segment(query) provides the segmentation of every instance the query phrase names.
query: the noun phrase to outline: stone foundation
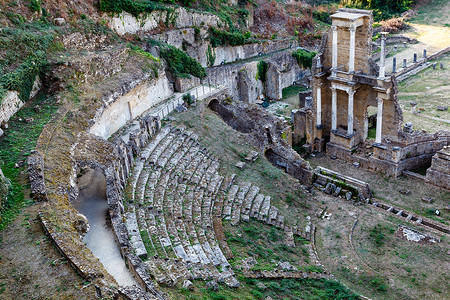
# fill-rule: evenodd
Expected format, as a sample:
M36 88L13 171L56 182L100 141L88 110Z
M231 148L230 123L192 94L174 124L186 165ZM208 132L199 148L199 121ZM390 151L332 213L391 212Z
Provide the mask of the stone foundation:
M450 148L447 146L442 149L435 154L432 159L431 167L427 170L426 177L429 182L433 184L450 190Z

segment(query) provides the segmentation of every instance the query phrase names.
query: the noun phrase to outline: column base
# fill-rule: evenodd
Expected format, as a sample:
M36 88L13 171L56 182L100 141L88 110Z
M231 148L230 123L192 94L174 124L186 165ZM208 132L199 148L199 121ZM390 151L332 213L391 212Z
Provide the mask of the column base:
M348 135L347 132L342 129L338 129L338 130L331 131L330 138L330 143L335 144L348 149L352 149L357 146L356 136L355 133Z

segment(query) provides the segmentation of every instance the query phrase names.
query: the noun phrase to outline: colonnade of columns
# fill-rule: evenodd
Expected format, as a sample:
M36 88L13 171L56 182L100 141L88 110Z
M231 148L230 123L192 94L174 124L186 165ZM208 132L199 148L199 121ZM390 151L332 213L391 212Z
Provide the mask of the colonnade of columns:
M355 24L351 24L349 28L350 34L350 46L349 53L348 72L354 72L355 70L355 54L356 32L356 28L357 28ZM338 37L337 26L331 26L332 32L332 76L336 76L337 65L338 55L337 47L338 45Z
M347 90L348 96L348 102L347 129L347 134L349 135L353 134L354 126L354 95L356 91L352 89L348 89L350 90ZM331 129L332 131L337 129L337 88L333 86L331 87L332 93L332 124Z

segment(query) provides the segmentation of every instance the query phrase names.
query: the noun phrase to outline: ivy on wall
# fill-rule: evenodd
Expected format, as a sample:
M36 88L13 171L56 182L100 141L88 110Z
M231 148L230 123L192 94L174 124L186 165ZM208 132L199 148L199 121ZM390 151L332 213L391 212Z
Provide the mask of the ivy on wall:
M299 66L300 67L307 68L311 68L313 59L317 53L312 51L308 51L303 49L299 49L292 53L292 55L296 60Z
M231 32L229 32L225 30L220 30L210 26L209 31L209 36L210 42L212 47L223 46L235 46L242 45L246 43L248 39L247 36L237 31Z
M181 50L169 45L160 46L160 55L167 63L169 69L174 76L181 78L189 78L191 75L202 79L207 75L205 70L198 61L188 55L188 54Z
M47 64L46 53L42 51L38 51L38 52L31 56L24 62L12 72L4 74L0 78L0 103L5 91L10 90L19 91L19 97L23 102L27 102L29 98L36 76L39 75Z

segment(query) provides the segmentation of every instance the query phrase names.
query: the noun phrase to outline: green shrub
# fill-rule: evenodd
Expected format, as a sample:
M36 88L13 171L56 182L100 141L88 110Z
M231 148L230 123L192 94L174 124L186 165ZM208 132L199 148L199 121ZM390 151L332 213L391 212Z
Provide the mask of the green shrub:
M40 73L47 64L46 55L43 51L38 51L35 55L31 56L23 63L12 72L7 73L0 77L0 85L3 90L11 90L18 91L20 99L25 102L29 100L30 93L32 89L36 76Z
M246 35L243 34L237 31L231 32L229 32L225 30L220 30L210 26L209 31L209 37L212 47L223 46L229 45L232 46L236 46L245 44L247 41Z
M164 58L168 65L169 70L173 73L174 76L181 78L189 78L191 75L196 77L202 79L207 75L205 70L200 63L183 51L169 45L165 45L161 47L160 52L161 57Z
M130 0L100 0L98 5L100 10L102 11L116 13L120 13L124 11L129 13L136 17L143 13L150 13L156 10L168 11L170 12L175 10L173 8L162 5L157 2L173 3L173 0L159 1L142 0L138 1ZM181 1L182 3L186 2L190 3L191 0Z
M292 55L296 60L299 66L300 67L307 68L311 68L313 59L317 53L312 51L308 51L303 49L298 49L298 50L292 53Z
M331 24L331 22L330 13L326 11L313 11L313 16L314 18L323 22L327 24Z
M400 14L403 12L408 10L413 0L341 0L341 4L347 7L351 7L356 8L373 10L374 21L378 21L387 19Z
M377 247L381 247L384 245L388 238L388 234L392 234L395 230L386 226L382 226L378 224L371 228L369 232L369 236L372 241Z
M192 104L193 100L192 95L189 93L185 94L182 97L183 101L186 103L190 106Z
M41 8L40 1L36 0L27 0L29 1L28 6L32 12L40 12L41 10Z
M256 80L261 80L262 83L265 84L267 78L268 64L268 63L263 60L262 60L258 62L257 69Z
M216 58L216 54L214 48L212 48L209 44L207 50L206 56L207 54L207 63L209 67L215 66L214 65L214 63Z
M127 46L129 48L134 52L144 57L156 62L160 62L160 59L157 58L152 55L151 53L147 52L140 47L132 44L130 43L128 43Z

